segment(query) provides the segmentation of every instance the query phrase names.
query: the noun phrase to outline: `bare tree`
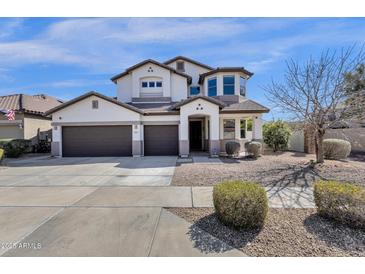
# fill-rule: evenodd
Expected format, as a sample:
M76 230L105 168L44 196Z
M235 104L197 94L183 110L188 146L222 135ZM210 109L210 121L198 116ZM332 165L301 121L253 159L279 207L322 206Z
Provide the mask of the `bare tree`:
M350 120L354 117L353 113L357 110L345 103L348 95L345 88L346 82L345 75L354 71L364 62L365 58L363 48L358 49L355 45L352 47L338 51L324 50L318 59L311 57L304 64L300 64L292 59L286 62L287 67L283 82L275 82L273 79L271 83L263 88L267 93L268 99L284 112L292 116L306 128L310 128L314 131L316 152L316 159L318 163L324 163L323 141L326 130L335 124Z

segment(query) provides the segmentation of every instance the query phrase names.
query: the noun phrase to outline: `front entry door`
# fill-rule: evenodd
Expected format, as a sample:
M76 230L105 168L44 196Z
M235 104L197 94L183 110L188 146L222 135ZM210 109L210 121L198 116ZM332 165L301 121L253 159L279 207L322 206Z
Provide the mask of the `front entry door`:
M190 121L189 126L189 136L190 150L202 150L202 121Z

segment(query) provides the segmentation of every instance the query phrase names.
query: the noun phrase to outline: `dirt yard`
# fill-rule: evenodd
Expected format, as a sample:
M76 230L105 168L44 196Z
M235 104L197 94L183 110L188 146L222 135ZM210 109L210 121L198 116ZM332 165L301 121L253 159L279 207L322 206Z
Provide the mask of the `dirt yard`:
M232 247L239 249L249 256L365 256L365 230L353 229L343 225L332 222L317 215L315 209L270 209L265 225L262 229L248 230L237 230L226 226L219 221L212 208L169 208L171 212L185 219L192 224L189 231L189 235L195 246L204 252L224 252L227 247L223 247L216 242L208 242L199 231L204 230Z
M221 158L222 164L198 163L183 163L177 166L172 181L172 185L179 186L202 186L213 185L224 180L238 179L256 182L266 186L277 186L281 187L290 186L311 186L316 179L331 179L352 182L365 185L365 162L362 158L351 159L344 161L338 161L326 160L324 164L317 165L313 168L309 165L310 161L315 159L316 156L302 153L285 152L278 154L264 155L256 159L249 158L235 159Z

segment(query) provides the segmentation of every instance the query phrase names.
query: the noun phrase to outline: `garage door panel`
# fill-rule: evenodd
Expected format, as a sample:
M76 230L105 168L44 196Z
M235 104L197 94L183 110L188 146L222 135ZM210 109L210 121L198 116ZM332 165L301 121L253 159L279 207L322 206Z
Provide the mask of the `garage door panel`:
M148 156L159 155L178 155L178 125L144 125L144 155Z
M68 157L81 157L114 156L132 156L132 126L78 126L76 127L62 127L62 136L63 156Z

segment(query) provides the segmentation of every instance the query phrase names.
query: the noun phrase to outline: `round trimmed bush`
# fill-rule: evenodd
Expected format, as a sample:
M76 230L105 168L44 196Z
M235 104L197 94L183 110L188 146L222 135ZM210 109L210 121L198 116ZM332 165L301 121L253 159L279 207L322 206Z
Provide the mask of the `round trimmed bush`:
M230 141L226 143L225 146L226 151L227 155L231 156L234 155L238 155L240 150L240 146L241 147L239 143L238 142Z
M214 208L218 217L223 223L239 228L255 228L263 226L268 210L268 200L266 192L264 188L256 183L240 181L225 181L214 186L213 195Z
M334 160L346 159L349 155L351 151L351 145L348 141L340 139L326 139L323 141L324 157L327 159L336 159Z
M245 143L246 150L249 154L250 155L256 158L260 156L261 155L262 145L260 142L254 141L250 141L252 142Z
M348 183L333 181L317 181L314 186L314 198L318 214L324 217L329 218L353 227L365 228L365 189L364 187Z

